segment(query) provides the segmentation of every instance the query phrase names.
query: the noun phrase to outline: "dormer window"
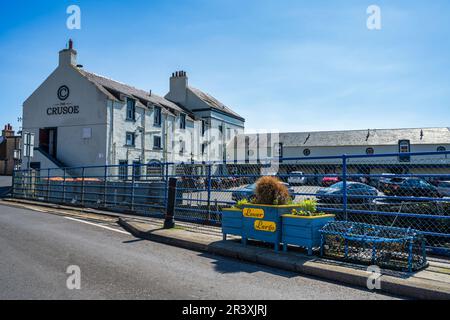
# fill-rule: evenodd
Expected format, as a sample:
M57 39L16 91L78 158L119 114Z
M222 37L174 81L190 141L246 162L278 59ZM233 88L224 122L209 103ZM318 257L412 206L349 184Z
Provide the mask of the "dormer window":
M161 108L157 106L155 106L154 109L154 125L159 126L161 126Z
M184 114L180 114L180 129L186 129L186 115Z
M136 103L134 99L127 98L126 118L126 120L135 121L135 103Z

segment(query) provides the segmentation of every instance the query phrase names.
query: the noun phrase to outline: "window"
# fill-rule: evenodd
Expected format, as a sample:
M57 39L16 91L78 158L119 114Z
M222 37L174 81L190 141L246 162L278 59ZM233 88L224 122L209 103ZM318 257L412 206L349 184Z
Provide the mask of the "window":
M128 98L127 99L126 117L126 120L129 120L134 121L135 119L135 100Z
M303 152L304 156L309 156L311 154L311 150L309 149L304 149Z
M206 144L204 143L202 143L201 146L201 152L203 156L205 153L206 148Z
M218 128L221 134L222 132L223 134L223 127L221 124Z
M161 108L156 106L154 108L154 125L160 126L161 124Z
M153 149L159 149L163 148L161 146L161 137L159 136L154 136L153 141Z
M437 152L446 152L446 148L443 146L441 146L437 148Z
M135 146L135 133L131 132L127 132L126 135L126 146Z
M399 143L399 153L410 153L410 141L408 140L400 140ZM399 155L399 161L404 162L409 162L410 160L410 156L408 155Z
M185 152L185 141L184 141L180 139L179 142L180 148L180 152L179 150L180 155L183 155Z
M283 153L283 143L277 143L275 146L276 154L277 152L276 157L277 155L279 159L279 163L282 163Z
M127 180L127 178L128 172L127 174L128 168L127 166L128 164L126 160L119 160L119 178L122 180Z
M369 155L373 155L374 153L374 149L370 147L366 149L366 154Z
M186 127L186 115L184 114L180 114L180 129L185 129Z

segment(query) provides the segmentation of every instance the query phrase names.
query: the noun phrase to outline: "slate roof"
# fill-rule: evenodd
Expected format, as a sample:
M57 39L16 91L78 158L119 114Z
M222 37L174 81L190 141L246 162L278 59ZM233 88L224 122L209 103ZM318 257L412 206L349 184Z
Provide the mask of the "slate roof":
M372 146L397 145L400 140L409 140L412 145L446 144L450 144L450 127L442 127L440 128L417 128L395 129L381 129L359 130L337 131L305 132L288 132L279 134L279 141L283 143L283 147L324 147L328 146L332 147L339 146ZM250 143L257 138L255 134L249 134Z
M201 100L211 107L211 108L227 114L232 116L242 121L245 121L245 119L235 112L230 108L226 106L222 103L212 96L200 90L190 86L187 88L196 96Z
M77 69L83 76L91 82L110 99L116 101L121 101L119 94L123 94L135 98L138 106L144 107L149 102L154 105L158 106L168 111L172 114L179 112L187 114L187 118L191 120L195 119L194 114L189 110L153 93L148 92L134 87L108 78L82 69Z

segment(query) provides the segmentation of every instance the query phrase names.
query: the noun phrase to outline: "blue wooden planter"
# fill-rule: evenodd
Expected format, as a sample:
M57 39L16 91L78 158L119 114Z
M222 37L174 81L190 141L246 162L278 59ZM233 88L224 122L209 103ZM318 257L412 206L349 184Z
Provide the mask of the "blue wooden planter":
M248 239L253 239L271 243L273 243L275 251L278 251L281 238L281 216L292 212L292 210L299 207L295 205L286 205L274 206L268 205L248 204L243 207L243 243L246 244Z
M334 220L335 216L334 215L308 216L303 216L288 214L282 216L282 237L281 241L283 244L284 251L287 251L287 245L290 244L308 248L308 255L312 255L312 247L320 247L321 243L321 235L319 230L329 222Z
M223 240L226 240L228 234L233 235L237 235L242 237L243 233L243 218L241 209L233 208L226 208L222 210L222 226Z

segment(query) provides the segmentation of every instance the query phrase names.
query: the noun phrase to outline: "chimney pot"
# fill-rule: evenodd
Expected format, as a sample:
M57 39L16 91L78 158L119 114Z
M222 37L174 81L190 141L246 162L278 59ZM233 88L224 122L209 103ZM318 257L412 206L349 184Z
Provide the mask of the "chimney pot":
M69 49L72 50L73 48L73 40L71 39L69 39Z

